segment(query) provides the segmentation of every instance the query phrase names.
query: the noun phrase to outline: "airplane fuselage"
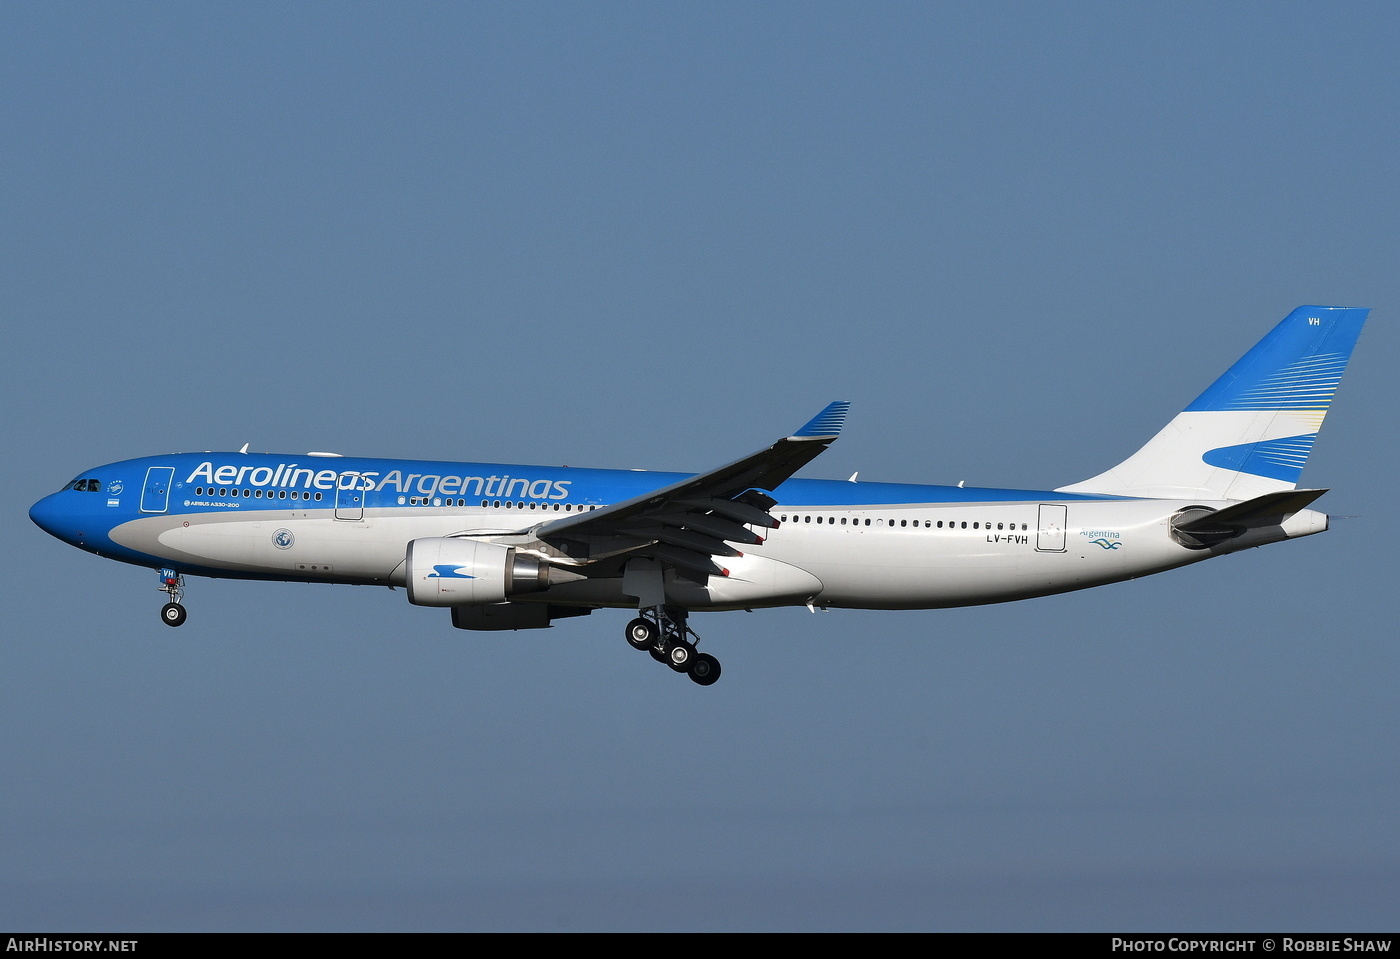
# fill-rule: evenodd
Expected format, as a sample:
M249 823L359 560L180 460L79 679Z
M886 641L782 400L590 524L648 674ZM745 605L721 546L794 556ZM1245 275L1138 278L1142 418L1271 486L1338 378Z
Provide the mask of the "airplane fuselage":
M240 453L197 453L139 458L87 471L72 485L38 503L31 514L47 531L90 552L133 564L210 577L405 586L405 550L413 540L457 536L486 537L565 566L572 558L533 537L530 531L544 522L620 502L685 479L676 473ZM1325 530L1325 514L1303 509L1275 532L1210 548L1189 547L1172 534L1172 518L1189 507L1221 508L1224 502L1082 495L1057 492L791 479L774 489L776 529L752 528L765 539L723 560L728 576L701 580L668 574L666 600L696 610L800 604L853 608L936 608L1010 601L1110 583L1195 562L1225 552ZM636 607L619 573L556 585L517 600L588 607Z

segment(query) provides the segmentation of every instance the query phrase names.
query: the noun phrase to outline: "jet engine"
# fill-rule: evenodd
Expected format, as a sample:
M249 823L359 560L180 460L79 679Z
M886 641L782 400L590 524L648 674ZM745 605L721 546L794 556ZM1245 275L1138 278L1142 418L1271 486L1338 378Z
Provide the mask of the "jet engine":
M442 607L502 603L509 597L542 591L556 584L584 579L581 575L549 566L536 557L518 554L516 548L469 538L437 537L412 540L407 547L405 570L409 602L416 605Z

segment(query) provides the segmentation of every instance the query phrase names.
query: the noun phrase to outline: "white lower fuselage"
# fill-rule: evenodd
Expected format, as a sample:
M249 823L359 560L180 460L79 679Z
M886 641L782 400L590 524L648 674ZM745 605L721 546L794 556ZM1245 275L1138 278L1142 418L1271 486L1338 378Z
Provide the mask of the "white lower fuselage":
M1225 503L1150 499L1078 499L860 506L773 507L782 525L772 530L755 529L767 540L721 561L731 575L701 582L667 571L667 601L693 609L726 609L801 604L855 608L936 608L1010 601L1121 581L1206 559L1215 555L1326 529L1326 515L1304 509L1283 526L1255 532L1213 549L1188 548L1171 536L1171 518L1190 506L1222 507ZM524 533L512 535L526 517L497 507L365 509L358 520L334 519L326 509L254 509L141 517L114 527L109 534L114 543L201 575L403 586L406 546L414 539L468 534L516 546L524 553L536 552L556 563L569 561ZM636 607L619 575L596 577L520 597L520 601L586 606Z

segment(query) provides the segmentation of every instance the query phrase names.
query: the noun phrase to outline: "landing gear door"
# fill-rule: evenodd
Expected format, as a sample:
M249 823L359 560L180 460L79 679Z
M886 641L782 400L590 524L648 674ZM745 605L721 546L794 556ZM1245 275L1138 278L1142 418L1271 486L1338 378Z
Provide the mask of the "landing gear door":
M172 484L174 467L150 467L147 472L141 498L140 510L144 513L165 513L168 507L169 492Z
M338 477L334 515L337 520L361 521L363 517L364 494L362 477L357 473L346 472Z
M1067 505L1043 504L1039 506L1037 544L1036 551L1066 552Z

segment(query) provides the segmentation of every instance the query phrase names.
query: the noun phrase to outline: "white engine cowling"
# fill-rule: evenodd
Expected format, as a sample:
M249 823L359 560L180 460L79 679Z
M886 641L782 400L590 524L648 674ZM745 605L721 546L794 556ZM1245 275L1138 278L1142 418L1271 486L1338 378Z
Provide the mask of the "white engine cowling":
M442 607L499 603L511 596L540 591L550 586L549 568L534 557L518 556L515 548L468 538L437 537L413 540L408 544L405 567L408 598L415 605Z

